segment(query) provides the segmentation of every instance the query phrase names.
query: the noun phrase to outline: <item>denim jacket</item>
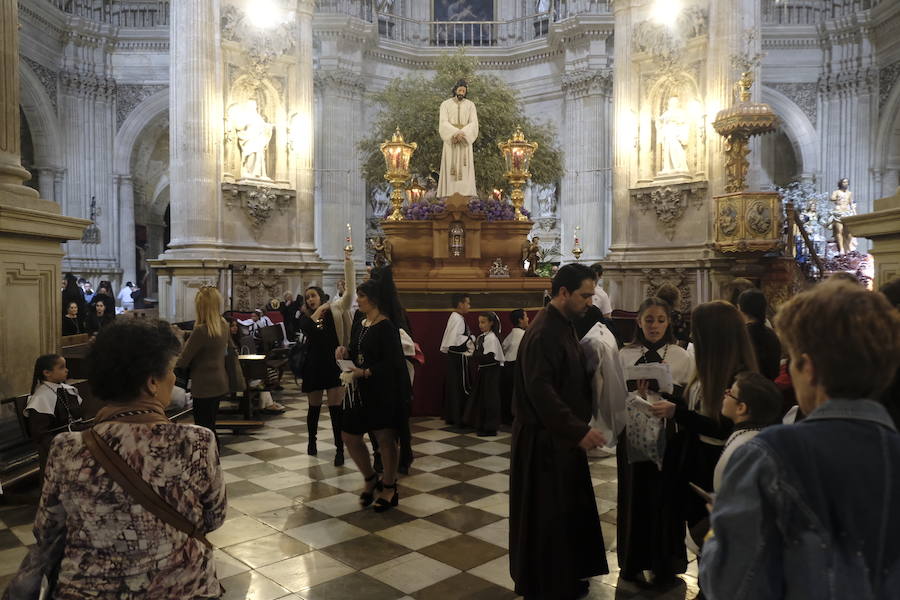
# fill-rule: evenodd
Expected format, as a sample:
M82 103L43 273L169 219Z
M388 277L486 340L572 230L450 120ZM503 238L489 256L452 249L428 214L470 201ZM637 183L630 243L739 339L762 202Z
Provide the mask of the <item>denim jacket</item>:
M701 587L709 600L761 599L876 600L900 597L900 437L884 406L873 401L832 399L817 408L801 423L768 428L736 451L727 465L711 518L711 537L704 546L700 564Z

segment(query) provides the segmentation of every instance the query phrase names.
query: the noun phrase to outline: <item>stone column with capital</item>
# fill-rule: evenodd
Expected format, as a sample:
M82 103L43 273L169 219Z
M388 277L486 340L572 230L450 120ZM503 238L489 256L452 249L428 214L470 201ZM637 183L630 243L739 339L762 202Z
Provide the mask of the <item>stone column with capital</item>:
M62 242L80 237L88 221L62 216L58 205L50 200L39 198L36 191L21 184L29 178L29 173L21 167L20 155L18 17L16 0L0 0L0 281L0 349L0 398L28 393L34 357L59 350L62 315L60 285L62 278Z
M220 19L220 0L182 0L171 5L170 78L170 129L171 249L185 249L214 245L222 239L219 230L221 215L220 189L223 139L224 134L222 88L222 56L219 27Z
M135 268L136 262L135 221L134 208L134 185L132 175L119 175L116 177L118 186L119 220L119 254L122 271L122 285L129 281L139 284L136 280L136 272Z
M298 36L295 48L296 65L291 79L292 91L292 117L291 129L292 163L294 171L294 180L297 193L296 212L297 218L296 241L302 251L312 251L315 246L315 203L314 194L315 182L314 157L315 123L313 65L313 36L312 23L315 4L314 0L297 0Z
M571 252L574 240L573 234L576 226L582 227L579 234L583 251L581 262L589 264L606 256L610 242L611 174L611 157L609 152L612 73L606 70L580 69L563 74L562 84L565 95L566 174L562 183L560 210L561 216L561 254L563 262L573 260Z

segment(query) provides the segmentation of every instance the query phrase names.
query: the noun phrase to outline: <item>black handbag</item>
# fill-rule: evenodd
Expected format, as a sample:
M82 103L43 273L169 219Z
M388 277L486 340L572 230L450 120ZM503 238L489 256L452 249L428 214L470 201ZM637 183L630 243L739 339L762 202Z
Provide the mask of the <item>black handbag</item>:
M290 349L288 359L288 366L296 378L302 378L303 369L309 350L309 344L305 336L298 335L298 340Z
M190 379L190 369L187 367L175 367L174 372L176 377L175 386L184 389L186 392L188 389L188 383Z

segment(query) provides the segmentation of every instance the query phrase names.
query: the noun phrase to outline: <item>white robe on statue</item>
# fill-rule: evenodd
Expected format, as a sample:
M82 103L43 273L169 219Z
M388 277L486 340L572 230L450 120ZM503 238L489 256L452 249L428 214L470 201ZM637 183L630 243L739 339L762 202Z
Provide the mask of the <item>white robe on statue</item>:
M439 133L443 141L443 147L437 196L441 198L459 194L463 196L477 196L476 190L473 145L478 136L479 130L477 112L474 103L467 99L459 101L454 97L446 100L440 105L439 118ZM457 144L452 143L453 136L460 132L464 133L465 141Z

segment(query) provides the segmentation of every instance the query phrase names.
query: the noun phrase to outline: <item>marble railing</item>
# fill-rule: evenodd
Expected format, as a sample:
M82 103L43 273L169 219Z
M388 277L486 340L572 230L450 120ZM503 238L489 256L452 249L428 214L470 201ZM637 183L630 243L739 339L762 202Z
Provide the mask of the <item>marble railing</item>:
M131 27L142 28L167 27L169 23L170 5L170 0L46 0L53 6L65 13L96 21L105 23L119 27Z
M547 2L546 11L515 19L487 21L426 21L413 19L378 10L380 4L375 0L318 0L317 13L348 15L372 23L377 22L380 37L407 44L422 46L509 46L540 38L546 37L551 23L582 15L610 14L610 0L556 0Z

